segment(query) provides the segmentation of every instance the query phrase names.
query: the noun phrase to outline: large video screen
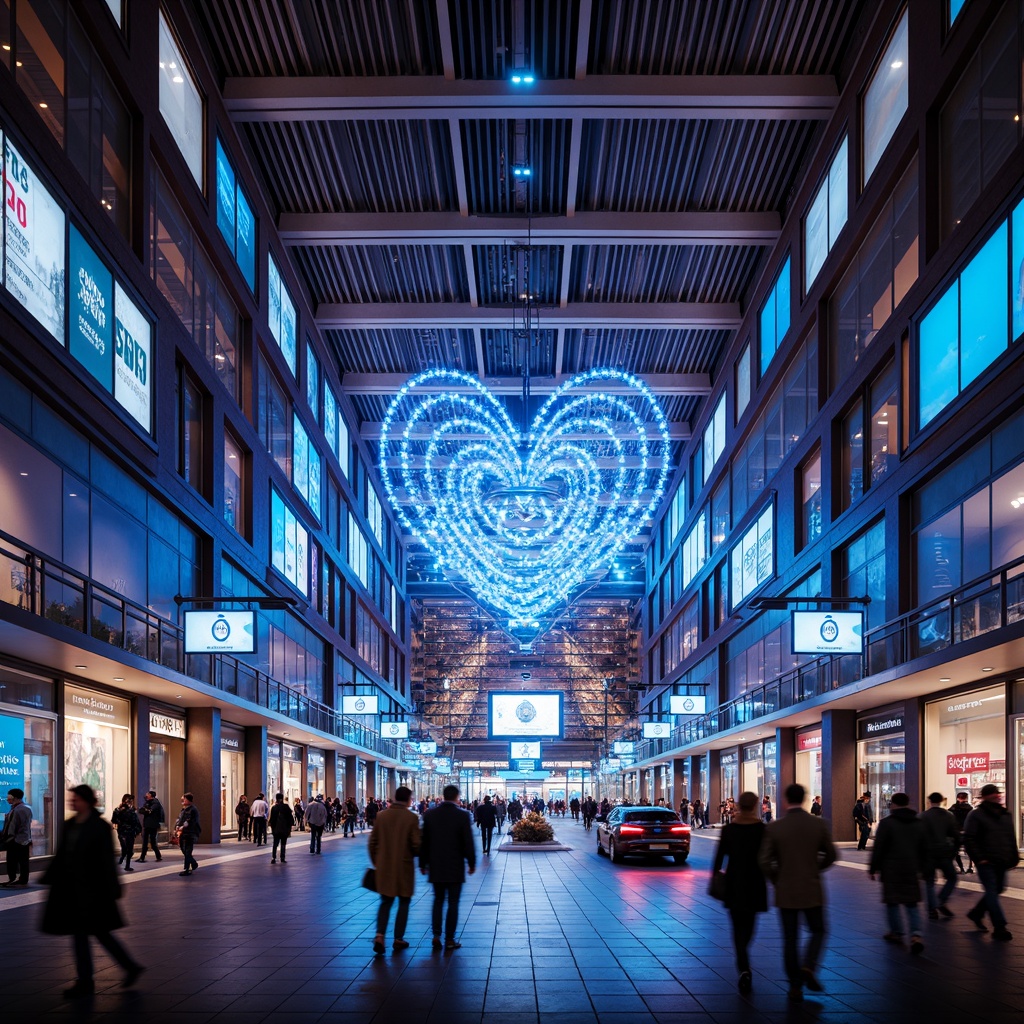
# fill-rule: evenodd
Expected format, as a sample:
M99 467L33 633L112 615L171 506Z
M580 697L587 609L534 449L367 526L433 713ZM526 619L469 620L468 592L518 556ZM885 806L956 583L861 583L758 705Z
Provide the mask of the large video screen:
M663 739L668 737L671 732L671 727L670 723L664 721L642 722L642 735L644 739Z
M490 692L488 707L488 729L490 738L526 738L561 737L563 730L563 694L559 692Z
M541 756L541 745L539 741L517 741L510 744L510 759L518 759L539 760Z

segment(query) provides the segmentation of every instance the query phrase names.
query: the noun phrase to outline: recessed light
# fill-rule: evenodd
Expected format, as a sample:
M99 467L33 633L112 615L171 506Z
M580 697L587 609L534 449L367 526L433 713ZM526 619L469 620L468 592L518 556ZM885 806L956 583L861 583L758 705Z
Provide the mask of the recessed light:
M988 666L990 667L983 667L982 670L984 672L989 672L994 671L994 667Z
M182 695L181 694L177 694L179 695L176 695L176 699L182 699Z
M947 683L951 681L951 677L941 677L940 676L939 681L943 683Z
M43 109L48 109L48 104L45 102L39 102L39 107Z
M74 668L79 670L83 670L87 669L87 666L83 664L79 664L74 666Z
M903 61L896 59L891 64L891 69L897 70L903 67Z
M114 681L120 682L124 682L125 677L113 677Z
M29 474L26 472L20 472L19 476L20 475L22 477L27 477Z

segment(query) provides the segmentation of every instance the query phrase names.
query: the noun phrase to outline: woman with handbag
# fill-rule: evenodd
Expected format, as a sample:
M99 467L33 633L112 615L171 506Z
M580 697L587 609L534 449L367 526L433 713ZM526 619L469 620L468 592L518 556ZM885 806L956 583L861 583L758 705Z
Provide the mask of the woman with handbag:
M766 826L757 813L758 797L755 793L745 792L739 796L737 813L723 829L716 853L713 867L710 894L724 903L731 917L737 967L739 971L738 987L741 992L748 992L752 987L752 977L747 949L754 933L756 914L767 911L767 894L765 878L758 863L758 855ZM723 862L727 866L722 873Z
M141 833L142 828L132 794L126 794L122 796L122 801L112 814L111 821L116 830L120 846L121 855L118 861L119 865L124 864L124 871L132 871L131 862L133 856L136 837Z

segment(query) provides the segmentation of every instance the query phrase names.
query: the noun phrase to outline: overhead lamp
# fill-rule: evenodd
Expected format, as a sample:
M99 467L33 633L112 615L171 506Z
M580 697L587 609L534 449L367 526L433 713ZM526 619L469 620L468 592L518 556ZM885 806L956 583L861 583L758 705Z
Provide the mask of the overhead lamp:
M520 71L510 75L510 82L514 85L532 85L535 81L535 76L530 72L524 71Z
M527 166L515 166L513 169L513 175L518 178L529 178L532 174L531 168Z

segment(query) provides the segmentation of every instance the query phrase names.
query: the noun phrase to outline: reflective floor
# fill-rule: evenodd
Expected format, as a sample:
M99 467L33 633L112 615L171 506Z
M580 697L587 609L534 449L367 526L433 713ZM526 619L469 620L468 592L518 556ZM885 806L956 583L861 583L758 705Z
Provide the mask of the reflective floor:
M122 902L130 926L117 933L147 970L133 990L120 989L121 970L97 949L96 996L65 1003L60 991L75 979L70 940L37 932L44 890L0 890L0 925L4 954L0 1018L6 1024L53 1019L140 1022L339 1022L343 1024L534 1024L664 1024L823 1020L831 1022L1019 1022L1024 1003L1024 904L1018 889L1003 900L1016 941L1000 945L975 930L963 915L978 896L962 889L952 896L953 920L927 923L924 954L918 957L883 943L884 915L877 892L852 850L828 875L828 940L820 977L827 992L788 1004L775 911L760 917L753 947L754 989L748 996L737 993L728 920L705 890L715 839L697 834L689 864L630 862L618 866L595 854L595 837L567 818L555 822L559 838L575 847L570 853L532 854L492 853L463 892L459 950L449 954L431 951L429 891L422 882L413 903L405 951L374 958L371 948L378 897L358 887L367 862L366 837L325 839L323 856L311 856L302 833L291 840L287 865L270 865L270 851L232 842L196 850L201 867L192 878L178 878L180 866L169 850L162 865L150 861L133 871Z

